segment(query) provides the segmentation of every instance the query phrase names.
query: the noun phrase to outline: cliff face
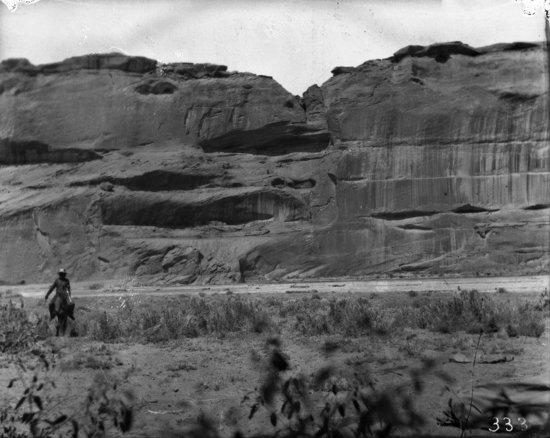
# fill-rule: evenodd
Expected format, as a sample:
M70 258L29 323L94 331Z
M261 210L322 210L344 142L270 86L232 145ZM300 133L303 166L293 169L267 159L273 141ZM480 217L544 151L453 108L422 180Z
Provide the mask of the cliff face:
M411 45L385 60L369 61L355 68L339 67L333 70L334 77L321 86L311 86L299 100L270 78L228 71L224 66L188 64L158 65L155 61L115 54L76 58L44 66L33 66L25 60L7 60L0 67L0 164L0 235L3 255L0 259L0 280L44 280L63 264L75 278L107 278L131 274L146 280L171 283L216 282L326 276L358 276L388 272L512 274L545 272L548 266L550 204L549 177L547 58L541 47L522 43L474 49L459 42L424 47Z
M28 66L26 62L4 61L0 67L1 128L0 161L6 164L48 161L52 162L81 161L98 156L93 151L126 149L147 146L153 151L177 149L183 145L191 146L198 141L204 142L231 132L255 132L267 126L272 127L269 133L272 142L280 141L280 136L298 138L318 132L304 127L292 133L287 132L289 123L299 123L305 121L304 113L297 100L272 79L249 74L227 73L224 66L183 64L155 67L156 62L145 58L131 58L118 55L96 56L90 61L87 57L70 59L63 62L44 66ZM214 144L209 151L217 150Z
M336 247L349 258L349 265L361 272L370 271L370 267L402 270L439 269L471 272L482 271L489 267L503 273L543 266L547 261L549 243L549 201L548 96L544 52L538 49L504 50L510 47L500 46L500 50L482 49L476 56L451 55L450 59L437 61L437 52L431 57L408 56L400 60L370 61L356 68L350 73L338 75L322 86L328 124L334 144L343 151L333 170L337 208L336 224L327 237L329 247ZM344 233L352 237L343 245L338 242Z

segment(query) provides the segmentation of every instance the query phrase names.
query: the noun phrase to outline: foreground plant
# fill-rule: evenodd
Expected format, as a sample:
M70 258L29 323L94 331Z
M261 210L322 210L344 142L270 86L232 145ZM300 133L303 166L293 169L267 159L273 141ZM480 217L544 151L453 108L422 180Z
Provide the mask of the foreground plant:
M449 398L447 409L443 412L444 418L438 418L438 424L442 426L454 427L462 430L462 434L476 430L489 430L496 433L514 432L515 436L535 438L547 438L550 434L550 402L532 401L515 401L509 391L543 395L547 400L550 393L550 385L518 382L504 384L498 383L492 383L479 387L492 390L495 394L487 399L485 407L477 406L471 400L468 404L458 398L457 402ZM475 411L475 415L470 416L471 407Z
M116 384L111 386L99 378L90 389L84 405L80 412L69 414L61 412L56 412L56 404L52 394L56 388L55 382L51 375L54 364L53 356L48 360L43 352L35 351L42 365L41 369L36 371L30 381L25 378L25 366L19 356L17 363L19 378L11 380L7 388L11 388L19 383L23 388L23 394L14 406L1 406L0 411L0 438L51 438L68 434L73 438L85 437L90 438L103 438L112 435L118 431L125 433L129 431L133 422L133 412L129 404L133 398L131 393L127 391L121 394L117 390Z
M44 322L42 317L34 323L29 320L27 310L25 309L23 299L19 296L19 305L17 305L11 300L5 305L0 307L0 352L7 354L14 354L28 349L34 345L38 338L39 326Z
M434 362L424 361L420 368L410 370L408 381L379 391L366 377L363 381L344 389L333 383L321 409L315 407L310 395L311 388L320 388L335 380L339 370L329 367L321 369L311 381L302 376L287 376L291 369L290 360L283 352L281 342L277 339L269 339L266 346L270 351L263 382L258 391L249 392L243 399L242 404L249 407L248 421L263 414L272 427L272 432L266 431L248 438L272 437L287 438L391 437L399 430L400 436L421 436L427 425L427 419L418 409L418 397L423 393L424 381L436 377L448 383L450 379L447 375L434 369ZM521 437L541 438L550 436L550 403L531 401L517 402L497 383L482 386L493 391L494 395L487 399L484 407L476 406L473 401L466 403L461 400L457 403L450 400L443 419L437 418L439 426L449 426L458 428L457 437L478 430L491 430L498 433L511 431L510 417L516 419L514 432ZM202 415L193 427L173 436L220 438L214 421ZM516 383L507 386L511 390L536 392L548 396L550 389L549 385ZM243 432L235 432L233 438L245 438Z
M536 309L542 311L546 310L550 310L550 294L547 287L545 289L540 295L538 302L536 306Z
M517 383L495 383L484 385L478 388L490 389L495 394L487 398L484 407L474 405L474 393L476 361L481 339L484 334L490 333L495 329L490 325L483 324L483 320L486 315L483 300L476 315L478 325L481 329L479 335L472 365L472 377L470 399L469 403L464 403L448 386L447 389L455 394L459 402L453 402L452 397L448 402L448 409L444 411L444 419L436 418L439 426L449 426L461 429L461 438L468 432L477 429L488 430L492 432L514 432L520 432L521 436L534 438L550 436L550 402L530 401L514 401L505 389L512 390L525 394L529 393L533 394L540 393L547 399L550 394L550 385L515 382ZM475 294L470 293L470 299L474 300L478 298ZM503 427L499 427L499 421L503 422ZM513 423L512 418L518 421Z
M311 381L302 376L283 376L291 370L289 357L284 354L280 339L270 338L266 344L269 354L263 383L258 391L252 391L243 397L241 404L249 408L248 421L259 415L265 415L273 428L271 432L265 430L260 434L250 435L249 438L293 438L388 437L398 428L419 435L426 423L426 419L416 408L417 397L423 392L424 378L436 376L446 381L450 380L445 374L434 372L434 362L426 361L421 368L411 370L409 381L378 392L371 381L359 381L351 390L343 390L333 383L330 393L325 397L323 408L317 411L309 395L311 387L321 387L337 374L337 370L330 367L321 369ZM220 438L219 429L213 419L202 413L194 425L186 430L166 432L166 437L207 438ZM244 432L237 431L233 433L233 438L245 438Z
M265 380L258 394L254 397L247 395L242 402L251 403L249 420L261 409L265 410L274 429L273 436L286 437L388 437L397 428L413 431L418 435L426 423L424 416L416 409L415 400L422 392L424 386L423 379L433 372L434 362L426 361L421 368L411 370L408 382L388 388L379 392L370 381L359 381L351 390L343 390L334 382L330 392L325 398L324 407L317 413L307 392L310 387L322 387L338 371L330 367L320 370L312 383L302 377L293 377L283 378L283 374L291 369L289 361L282 351L280 340L272 339L267 342L271 351ZM446 374L434 372L437 377L448 380ZM412 383L412 395L408 391Z

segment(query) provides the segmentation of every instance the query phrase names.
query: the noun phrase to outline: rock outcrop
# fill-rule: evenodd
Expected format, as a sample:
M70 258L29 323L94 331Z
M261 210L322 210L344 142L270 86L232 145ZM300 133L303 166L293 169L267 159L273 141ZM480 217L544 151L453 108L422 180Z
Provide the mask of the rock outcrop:
M387 59L333 69L334 76L321 86L311 86L299 100L271 78L228 71L225 66L206 64L159 64L147 58L110 54L76 58L37 67L24 60L4 60L0 66L0 236L2 240L0 279L7 282L48 280L61 264L77 279L110 278L135 274L144 281L174 283L206 283L346 276L357 277L384 273L425 274L522 274L547 272L550 243L548 64L546 53L539 44L517 43L475 48L457 42L427 46L408 46Z
M22 156L29 155L29 162L36 162L36 155L27 144L40 143L45 161L52 162L54 156L47 151L71 149L70 161L75 161L76 150L93 151L143 148L172 150L206 141L224 135L251 132L261 136L261 130L267 126L269 139L292 151L296 142L304 133L316 135L316 131L305 125L305 115L298 101L272 79L251 74L225 73L226 67L203 64L187 64L159 65L146 58L110 54L73 58L57 63L38 66L33 66L25 60L3 60L0 69L0 106L0 164L21 163ZM61 154L56 162L66 162ZM82 154L82 160L88 159L88 154ZM271 129L274 124L281 129Z

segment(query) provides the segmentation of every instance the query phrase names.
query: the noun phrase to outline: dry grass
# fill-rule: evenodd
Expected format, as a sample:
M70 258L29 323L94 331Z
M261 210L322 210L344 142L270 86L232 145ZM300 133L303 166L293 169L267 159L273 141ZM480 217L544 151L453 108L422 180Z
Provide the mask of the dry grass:
M483 295L475 290L462 291L459 296L454 297L450 300L438 299L433 300L421 299L398 310L398 320L406 326L430 329L443 333L450 333L460 331L464 331L468 333L478 333L483 332L487 333L498 332L501 328L505 329L510 337L521 336L540 337L544 331L544 324L541 320L541 311L535 305L528 303L522 303L509 301L505 303L497 301L488 295Z
M111 311L96 311L92 309L79 315L76 325L78 334L97 340L110 342L124 340L155 342L181 338L190 338L209 335L224 336L230 333L249 333L253 334L286 332L306 336L338 335L347 337L372 336L384 337L406 328L431 330L442 333L466 332L470 334L506 332L505 336L514 337L520 336L539 337L544 331L544 308L524 301L498 300L474 291L462 291L459 296L450 298L415 297L404 304L400 301L383 307L374 305L372 300L360 295L344 295L340 297L322 298L311 296L291 299L287 297L257 297L238 295L226 295L167 298L153 304L136 294L118 301ZM465 346L455 345L456 350L464 350ZM498 294L505 299L509 295Z
M258 300L221 296L205 299L200 297L184 298L180 300L167 300L153 307L146 303L133 304L127 301L112 312L102 312L92 311L79 318L76 324L79 335L102 341L132 340L152 342L157 342L171 339L188 338L214 334L219 335L234 332L242 332L261 333L274 329L273 319Z
M487 295L471 290L450 298L419 296L410 296L412 300L378 303L362 295L346 294L323 299L318 294L299 298L279 297L256 297L244 295L186 296L157 299L141 296L132 289L131 281L125 283L131 287L114 289L125 293L106 310L97 310L100 305L105 308L105 302L98 300L85 306L88 300L75 298L77 306L77 320L74 324L75 334L106 342L130 340L141 342L158 342L174 339L213 335L222 337L232 333L269 334L292 333L302 336L316 336L335 335L347 337L372 336L385 337L404 329L427 329L442 333L466 332L470 334L504 332L507 337L539 337L544 331L544 318L546 314L546 295L542 295L538 303L510 299L510 294ZM0 328L5 337L21 332L19 326L24 323L28 331L37 329L28 319L28 309L14 303L0 307ZM453 348L464 351L464 346L456 344Z
M88 286L90 287L87 287L91 290L100 290L104 288L104 284L100 283L94 283Z
M367 298L350 296L343 298L336 298L316 300L306 299L285 302L280 304L280 317L295 317L294 329L301 334L306 336L315 335L338 334L349 336L359 336L371 334L382 335L389 334L395 322L394 318L386 312L376 311Z

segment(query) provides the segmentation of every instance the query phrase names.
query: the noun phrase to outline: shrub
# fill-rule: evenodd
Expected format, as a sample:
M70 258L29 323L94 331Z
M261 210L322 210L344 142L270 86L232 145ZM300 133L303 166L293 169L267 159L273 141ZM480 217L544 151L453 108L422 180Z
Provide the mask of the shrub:
M462 429L462 435L468 430L478 429L487 430L487 425L491 424L495 428L495 417L503 418L508 417L514 426L521 424L518 417L529 418L534 421L524 432L520 432L519 436L524 437L541 438L550 436L550 419L548 415L550 403L527 400L519 402L511 398L500 382L490 383L482 386L491 389L493 394L487 398L487 407L482 411L473 405L469 406L461 400L455 401L449 399L448 408L443 411L444 418L437 418L438 425ZM550 388L545 384L538 384L517 382L512 384L505 384L508 388L517 393L538 392L542 394L548 394ZM494 432L507 430L501 424L497 430L490 430ZM476 416L471 418L472 407L476 408Z
M93 339L104 341L111 341L116 339L122 335L121 328L119 322L113 316L109 316L106 312L101 312L95 323L91 327L91 329L89 333Z
M521 336L534 337L538 338L544 333L545 327L543 323L539 321L532 319L521 319L514 325L510 325L508 331L507 329L508 335L512 337L511 330L517 336Z
M87 397L78 415L68 415L58 412L58 407L52 396L52 391L55 386L54 379L50 374L53 364L53 357L48 360L41 354L43 369L35 372L30 382L25 381L23 372L18 373L21 377L10 382L8 387L15 386L20 379L24 388L22 396L14 407L6 404L0 407L0 422L3 426L0 436L4 438L47 438L57 436L68 436L66 432L71 432L71 436L104 437L113 435L114 429L124 433L131 429L133 422L133 414L131 403L134 399L133 394L128 391L121 393L117 392L116 384L110 385L101 377L95 380L94 384L89 388ZM18 365L21 371L25 369L24 365L19 361Z
M123 306L119 306L113 312L92 312L81 317L77 322L79 332L86 333L94 339L102 341L113 341L121 339L130 339L156 342L172 339L197 337L203 335L224 335L231 332L263 333L274 329L275 325L270 314L263 306L260 299L242 298L236 295L220 295L207 300L198 297L186 298L184 305L176 306L170 302L166 301L154 307L142 302L135 303L129 302Z
M19 299L19 305L17 305L11 300L5 305L0 307L0 352L7 353L17 353L27 349L33 345L39 337L40 332L42 328L43 318L37 318L34 322L30 320L28 312L24 307L24 303L21 297Z
M290 369L290 359L282 352L280 340L276 345L272 345L269 364L264 373L266 378L257 393L251 392L243 398L243 402L248 403L250 411L249 420L263 410L275 431L270 435L264 433L260 436L297 437L332 437L355 436L359 437L390 436L394 429L420 431L427 420L416 410L415 398L423 392L424 380L434 365L426 362L421 369L410 370L410 381L378 391L371 382L364 386L360 384L352 384L347 380L338 376L337 370L330 367L324 368L313 374L311 381L303 376L293 376L283 379L282 374ZM324 388L326 392L322 406L317 410L308 395L311 387ZM446 376L440 376L447 380Z
M314 335L337 334L349 336L359 336L367 334L375 334L384 335L389 333L394 324L394 318L387 313L374 310L367 298L350 296L345 298L336 298L313 300L309 299L301 300L290 300L280 304L279 315L284 318L294 318L293 328L303 335L310 336Z
M104 285L100 283L96 283L89 285L89 289L92 290L100 290L104 288Z
M550 310L550 296L549 292L547 288L545 288L545 289L541 294L538 302L536 305L536 309L541 311L544 310Z
M279 327L284 327L303 336L335 335L356 337L367 335L386 336L403 327L427 329L444 333L451 333L462 330L471 333L493 333L505 329L509 336L539 336L545 331L539 309L535 305L497 302L489 295L482 295L477 290L463 291L452 299L442 298L417 297L401 308L376 308L368 297L351 295L314 299L307 297L290 299L277 297L259 298L239 294L202 297L181 297L175 300L164 298L162 302L151 305L137 293L127 296L109 311L103 312L92 311L78 313L75 328L79 335L110 342L123 339L153 342L208 335L223 336L228 333L250 333L257 334L280 331Z
M416 300L410 305L398 310L398 315L396 319L401 325L426 329L430 329L444 333L450 333L463 330L469 333L493 333L504 327L510 336L522 336L539 337L544 331L544 325L541 321L540 314L536 307L528 304L519 305L510 303L504 304L495 302L490 296L483 296L476 290L461 291L460 295L449 300L440 299L436 300Z

